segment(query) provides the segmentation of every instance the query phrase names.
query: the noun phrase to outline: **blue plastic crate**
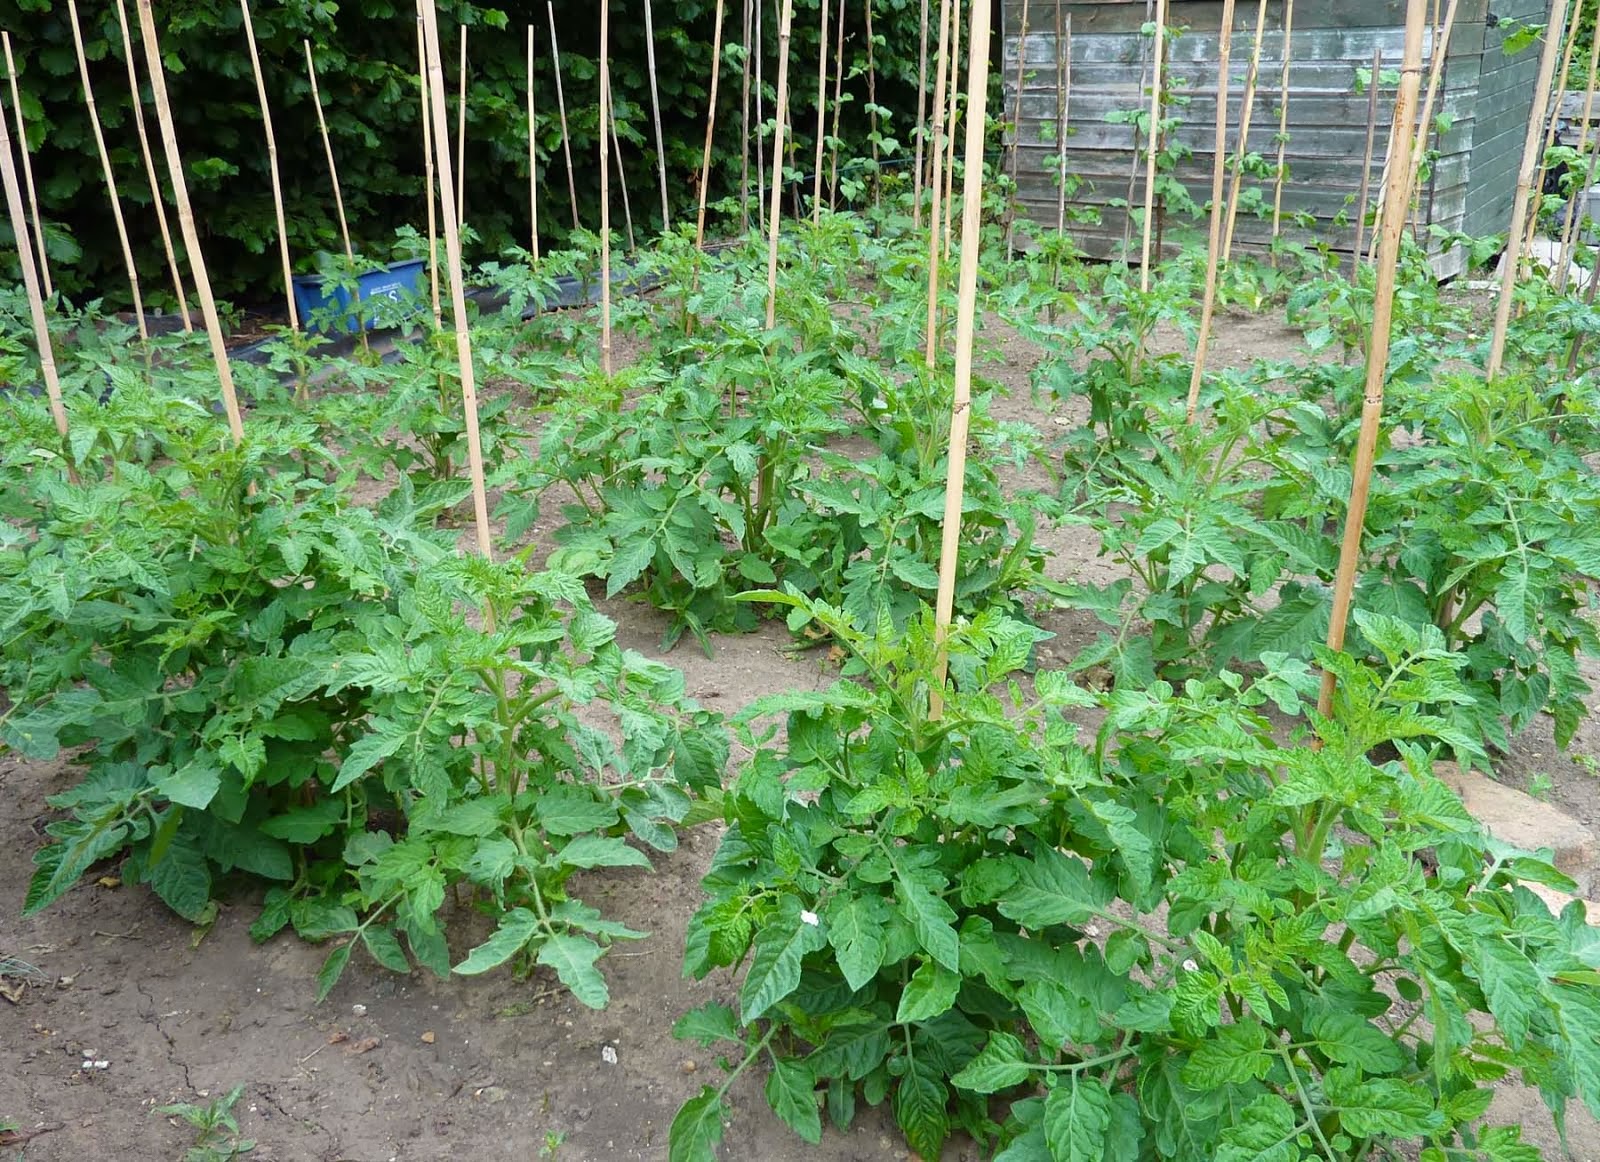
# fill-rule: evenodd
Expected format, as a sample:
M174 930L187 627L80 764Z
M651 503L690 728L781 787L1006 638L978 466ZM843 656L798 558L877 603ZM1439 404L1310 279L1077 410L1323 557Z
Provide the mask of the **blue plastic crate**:
M343 315L342 331L349 332L370 329L376 323L376 311L363 311L358 315L349 292L340 286L327 291L322 275L296 276L293 283L296 302L303 326L308 332L322 329L310 322L314 312L332 309ZM362 304L381 299L419 307L422 301L422 287L426 265L425 260L417 259L393 263L383 269L360 274L357 281Z

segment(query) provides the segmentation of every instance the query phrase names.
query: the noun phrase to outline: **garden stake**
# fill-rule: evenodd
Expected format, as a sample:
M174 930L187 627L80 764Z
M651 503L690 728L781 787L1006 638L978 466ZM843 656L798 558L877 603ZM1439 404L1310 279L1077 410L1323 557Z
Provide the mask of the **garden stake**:
M547 0L547 10L551 34L552 53L563 151L566 165L573 231L581 229L575 185L575 172L573 166L560 63L560 55L554 16L554 0Z
M838 163L840 122L842 103L842 85L844 73L844 32L846 9L845 0L839 0L838 6L832 123L830 149L829 203L831 212L837 208Z
M458 213L454 200L449 144L446 132L434 132L433 140L446 250L446 263L461 384L464 423L468 444L468 463L479 553L486 560L493 561L492 535L489 522L470 328L465 302ZM429 91L433 125L438 129L448 124L441 46L434 0L420 0L424 21ZM484 605L487 629L494 631L492 606Z
M717 0L708 111L698 195L695 242L697 250L703 248L712 157L712 149L715 124L722 49L722 32L724 12L724 0ZM748 72L746 78L746 98L748 94ZM662 193L665 200L665 186Z
M148 330L143 308L141 289L112 168L92 89L75 0L68 0L67 6L81 82L92 131L95 141L130 284L137 329L142 341L148 341Z
M1410 181L1413 192L1417 192L1422 163L1426 157L1433 124L1433 111L1447 62L1450 42L1460 0L1452 0L1439 27L1432 46L1428 84L1422 107L1417 144L1411 159Z
M1372 331L1368 346L1364 395L1353 479L1334 591L1327 646L1335 652L1343 648L1360 554L1361 540L1382 416L1385 379L1388 367L1396 273L1410 195L1410 167L1398 165L1386 193L1385 213L1377 265ZM1425 0L1409 0L1401 77L1392 124L1397 128L1414 124L1421 84L1421 63L1426 11ZM1325 718L1331 715L1336 678L1331 671L1323 672L1317 711Z
M1015 199L1022 121L1022 105L1028 30L1028 0L1023 0L1018 41L1016 79L1016 101L1014 114L1009 174L1012 195ZM1006 237L1007 263L1011 262L1015 256L1014 232L1015 206L1007 218Z
M465 189L465 154L467 111L467 79L468 65L467 42L467 26L463 23L459 28L458 102L457 111L457 164L456 181L458 228L465 225L464 193Z
M881 196L882 184L879 169L879 121L876 92L875 50L872 23L873 0L864 0L867 47L867 75L871 154L873 165L873 199L875 208L881 207Z
M1358 280L1362 258L1365 252L1365 230L1373 154L1374 156L1378 104L1378 88L1382 65L1382 48L1374 50L1373 64L1369 86L1365 153L1357 204L1358 213L1351 272L1351 280L1354 285ZM1379 225L1375 222L1375 233Z
M941 0L940 29L932 116L933 120L930 148L933 167L929 229L927 324L925 342L925 365L930 370L935 369L938 335L939 247L938 229L940 220L942 183L939 173L939 159L943 156L944 110L943 94L947 78L951 0Z
M1581 187L1575 187L1569 194L1559 252L1558 275L1558 289L1564 292L1567 287L1577 219L1576 211L1582 195L1592 182L1594 170L1593 155L1585 156L1589 145L1589 129L1594 103L1593 99L1600 65L1600 36L1594 36L1592 40L1585 99L1583 109L1577 155L1583 166L1584 177Z
M1288 139L1294 0L1285 0L1280 91L1279 124L1277 138L1277 161L1274 185L1272 220L1272 264L1277 265L1277 245L1281 236L1283 192L1287 174L1286 159Z
M919 64L917 88L917 109L914 133L915 139L913 218L913 230L920 230L921 226L923 183L924 148L927 133L926 118L927 114L926 97L929 0L921 0L919 28Z
M1196 417L1214 314L1223 222L1223 198L1228 116L1229 71L1235 0L1224 0L1219 30L1219 72L1212 186L1207 276L1203 294L1202 314L1187 401L1187 419L1192 423Z
M768 250L766 329L770 332L776 325L776 312L779 236L781 220L782 170L786 121L788 114L788 75L790 40L792 30L793 0L781 0L778 52L777 104L772 167L771 201L767 224Z
M1538 157L1538 165L1542 169L1546 157L1554 144L1560 118L1559 111L1568 89L1570 68L1580 22L1584 7L1584 0L1573 0L1570 19L1567 26L1561 63L1555 79L1556 86L1553 101L1556 116L1549 118L1543 148ZM1533 187L1531 204L1523 246L1523 254L1530 254L1536 234L1542 206L1544 191L1543 182L1536 182Z
M1155 191L1157 171L1157 151L1161 113L1162 76L1164 55L1164 35L1166 15L1166 0L1156 0L1154 24L1154 61L1150 108L1150 126L1147 134L1146 181L1141 252L1141 292L1149 292L1152 237L1155 213Z
M748 235L750 227L749 200L750 196L750 100L752 17L751 0L744 0L743 11L742 43L743 49L741 91L741 170L740 195L741 237Z
M1133 213L1140 169L1139 158L1140 127L1136 116L1130 124L1132 134L1129 167L1129 175L1123 204L1125 208L1122 259L1125 265L1131 266L1131 256L1133 221ZM1142 94L1149 76L1149 62L1145 55L1141 30L1140 35L1140 68L1137 91ZM1152 23L1155 0L1144 0L1146 24Z
M1567 0L1554 0L1554 7L1548 27L1535 88L1532 113L1526 135L1513 207L1501 285L1490 349L1486 365L1486 376L1491 380L1498 375L1502 367L1515 290L1521 263L1521 249L1524 225L1540 158L1539 151L1559 45L1557 37L1548 33L1565 27Z
M821 0L820 15L817 118L813 186L812 219L813 226L819 224L820 216L822 185L822 169L825 141L827 64L828 60L829 0Z
M972 0L969 45L963 199L962 248L960 256L954 380L938 586L936 598L936 663L929 691L929 719L939 720L943 709L942 695L948 671L948 636L952 618L960 540L967 444L971 410L971 388L981 227L990 29L990 0Z
M1234 158L1222 252L1222 262L1225 266L1230 260L1243 181L1245 160L1248 155L1248 143L1258 82L1260 61L1266 21L1267 0L1259 0L1255 34L1242 102L1240 126L1237 151Z
M536 264L539 260L537 173L536 123L534 88L534 26L530 23L527 27L527 93L528 141L531 257Z
M664 142L658 87L651 0L644 0L643 4L645 21L647 64L657 155L657 165L662 211L662 231L670 231L671 225ZM723 0L718 0L716 21L717 27L717 41L720 46L722 19ZM713 65L714 69L720 65L720 47L718 52L719 58Z
M954 0L952 7L951 49L949 71L948 108L946 112L944 176L944 205L942 222L943 260L947 264L950 260L954 188L955 146L958 118L959 69L961 58L961 0Z
M240 0L241 9L263 121L273 196L289 329L299 331L300 323L292 278L292 265L290 257L274 132L260 61L247 0Z
M358 279L351 240L343 204L341 188L330 138L320 100L313 54L309 39L304 39L303 43L313 99L330 173L341 236L347 260L348 275L353 281ZM363 350L370 350L365 325L359 327ZM355 299L359 302L359 282L357 284Z
M135 126L167 263L185 334L192 333L192 323L181 273L175 253L163 195L150 144L148 132L143 113L138 76L124 0L117 0L117 9Z
M627 184L614 101L608 103L608 110L612 144L616 156L618 184L623 205L629 253L637 250L630 197Z
M421 121L425 158L426 208L428 245L428 263L432 313L435 331L443 329L437 256L437 228L434 152L432 137L432 113L423 18L419 4L417 10L417 40L419 72L418 76L421 105Z
M754 97L755 119L757 127L754 151L757 167L756 207L759 225L764 235L766 228L767 200L766 167L766 155L760 140L765 124L764 112L763 49L764 44L763 25L764 0L754 0L754 66L755 80Z
M166 160L182 233L218 379L228 424L235 446L243 441L242 419L231 369L186 184L184 165L179 150L165 81L164 68L150 0L138 0L138 13L144 52Z
M1065 18L1065 30L1063 34L1061 6L1057 3L1057 115L1056 136L1058 171L1057 233L1065 233L1067 163L1066 148L1070 117L1071 73L1072 17L1069 12Z
M51 297L54 293L46 254L43 228L33 176L17 77L10 41L9 31L0 32L0 42L3 46L17 130L19 151L22 161L22 170L27 192L28 203L32 216L38 271L42 279L44 297Z
M9 218L14 235L43 377L52 418L64 444L68 435L68 426L41 289L38 271L24 216L24 206L11 146L10 135L4 117L0 115L0 178L3 182Z
M610 232L610 143L607 139L607 127L611 120L611 102L609 60L609 0L600 0L599 58L600 246L601 314L602 329L600 351L601 372L609 378L612 374L611 255Z

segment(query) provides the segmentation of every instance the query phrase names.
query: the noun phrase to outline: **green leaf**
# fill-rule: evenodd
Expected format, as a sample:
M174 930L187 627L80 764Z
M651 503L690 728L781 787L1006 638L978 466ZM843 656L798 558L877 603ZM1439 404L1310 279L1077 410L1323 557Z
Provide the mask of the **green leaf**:
M373 768L377 764L395 753L406 739L403 734L392 732L367 734L356 740L346 754L331 789L333 793L339 792Z
M1030 929L1040 929L1062 924L1081 925L1093 917L1105 901L1091 882L1088 869L1081 860L1061 854L1053 849L1043 849L1035 859L1014 858L1012 862L1018 872L1017 883L1000 899L999 910L1003 915Z
M983 1051L951 1078L951 1083L959 1088L982 1094L992 1094L1022 1084L1030 1074L1025 1048L1021 1040L1011 1033L997 1031L992 1033Z
M554 835L571 836L586 832L603 830L618 822L618 810L610 799L602 801L589 789L563 783L548 789L539 796L537 807L540 822L545 830Z
M550 936L538 951L537 963L554 969L562 982L580 1002L593 1009L603 1009L609 1000L609 991L603 976L594 966L603 951L598 944L588 938L563 935Z
M710 1002L687 1013L676 1022L673 1028L674 1037L686 1040L693 1040L706 1047L717 1041L739 1042L740 1036L736 1014L728 1006L715 1002Z
M931 1019L949 1010L954 1004L962 982L961 974L950 971L935 961L924 961L912 976L901 993L896 1018L897 1022L903 1024Z
M392 927L384 924L370 924L361 930L362 941L367 950L380 965L396 973L409 974L411 965Z
M1243 1084L1253 1079L1263 1078L1272 1067L1272 1057L1265 1049L1267 1032L1256 1020L1238 1024L1221 1026L1214 1031L1211 1039L1204 1042L1196 1049L1185 1066L1182 1074L1185 1084L1199 1090L1208 1090L1231 1084Z
M1404 1054L1393 1040L1357 1013L1344 1011L1324 1011L1313 1016L1308 1024L1309 1030L1318 1042L1319 1048L1338 1064L1355 1065L1370 1076L1397 1072L1404 1067Z
M923 1057L917 1057L910 1062L893 1095L893 1108L896 1120L912 1149L924 1159L937 1159L949 1134L950 1126L947 1110L948 1094L938 1067Z
M731 1115L731 1110L721 1099L719 1091L713 1086L704 1086L699 1095L683 1104L675 1116L669 1131L669 1162L716 1162L716 1146L722 1140L724 1120Z
M826 944L826 938L819 924L809 920L793 897L786 897L784 910L770 920L756 937L753 956L740 991L741 1023L747 1025L762 1016L774 1005L794 991L799 985L803 958L807 953L819 950Z
M897 873L896 888L901 912L912 927L922 948L937 962L953 972L959 973L959 939L953 923L957 915L951 907L920 884Z
M557 852L555 858L562 864L572 867L588 869L599 867L641 867L649 870L651 866L647 856L618 837L587 835L571 840Z
M267 819L260 824L260 831L265 834L301 846L309 845L332 833L336 824L343 816L345 805L340 799L325 798L309 806L295 808Z
M221 769L209 756L201 752L173 772L153 780L156 791L171 802L194 809L206 809L221 787Z
M617 547L607 569L607 579L606 597L611 599L639 578L651 564L656 554L656 542L651 538L634 536Z
M1046 1097L1043 1123L1046 1142L1054 1162L1103 1162L1112 1118L1111 1094L1098 1082L1083 1080L1076 1072L1056 1085Z
M499 966L523 949L541 928L539 917L527 908L514 908L503 915L495 932L485 941L471 950L466 958L451 970L458 975L477 975Z
M1264 1094L1241 1111L1236 1122L1223 1130L1215 1162L1299 1162L1303 1155L1297 1144L1298 1122L1294 1111L1283 1097L1273 1094Z
M1325 1098L1339 1114L1342 1126L1347 1133L1359 1137L1383 1137L1408 1138L1421 1136L1444 1128L1444 1118L1437 1112L1427 1091L1393 1078L1361 1080L1353 1069L1341 1067L1329 1071L1325 1078Z
M162 855L147 866L144 872L144 880L173 911L191 922L200 922L211 899L211 877L208 862L199 847L191 837L182 834L175 836Z
M1532 1022L1546 1007L1543 979L1529 959L1501 937L1497 935L1471 942L1464 952L1481 985L1490 1009L1512 1050L1520 1050L1527 1038Z
M805 1064L781 1057L776 1060L766 1082L765 1093L769 1104L775 1114L808 1143L815 1145L820 1143L822 1130L820 1112L816 1091L816 1077Z
M316 1002L320 1003L327 997L339 979L350 958L353 944L346 942L334 949L325 960L317 976Z
M880 896L835 896L830 902L826 912L829 942L834 949L838 965L851 989L858 990L870 983L882 965L885 949L885 927L889 918L889 907Z

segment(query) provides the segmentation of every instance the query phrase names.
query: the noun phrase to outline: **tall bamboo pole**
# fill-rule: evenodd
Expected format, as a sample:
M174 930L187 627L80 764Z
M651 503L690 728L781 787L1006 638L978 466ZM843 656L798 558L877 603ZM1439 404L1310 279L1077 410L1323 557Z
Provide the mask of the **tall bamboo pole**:
M1057 179L1058 190L1057 227L1058 234L1065 233L1066 215L1067 145L1070 123L1071 76L1072 58L1072 14L1066 13L1064 34L1061 30L1059 1L1057 8L1058 25L1058 68L1057 72L1058 94L1057 155L1058 168Z
M981 227L990 30L990 0L972 0L969 45L963 201L962 245L958 281L955 365L939 575L935 612L937 649L935 671L930 686L930 718L942 716L942 695L948 671L947 639L952 620L960 541L967 445L971 411L971 388Z
M23 200L12 152L10 134L4 117L0 115L0 179L3 183L8 213L14 235L45 387L51 413L57 431L65 443L69 428L53 353L53 347L43 303L39 274L25 219Z
M1543 147L1538 159L1538 165L1542 169L1546 157L1554 144L1559 123L1559 111L1568 87L1571 61L1574 53L1579 25L1584 8L1584 0L1573 0L1570 19L1565 31L1563 54L1555 80L1555 94L1552 105L1557 115L1549 117ZM1523 245L1523 253L1530 252L1536 234L1543 201L1544 187L1542 182L1536 182L1533 188L1531 205Z
M936 367L938 343L938 304L940 277L939 227L941 216L942 184L939 159L943 156L944 108L943 94L947 80L951 0L941 0L940 25L932 117L931 156L933 160L933 172L930 184L932 194L929 219L927 320L925 340L925 366L931 370Z
M842 106L842 87L844 76L844 35L846 8L846 0L839 0L837 16L837 33L835 59L833 104L830 151L829 200L830 210L837 209L837 197L840 125Z
M781 0L778 51L777 105L772 162L771 200L767 223L768 249L766 329L770 332L776 325L776 314L779 238L782 210L782 171L786 123L788 116L788 78L793 9L793 0Z
M1383 51L1381 47L1374 49L1373 64L1369 88L1364 160L1357 202L1357 218L1351 274L1352 283L1358 281L1362 257L1365 252L1364 245L1367 209L1371 183L1371 168L1375 148L1378 108L1378 90L1382 68ZM1399 126L1391 128L1391 134L1398 134Z
M144 52L166 160L182 233L217 375L228 424L235 444L243 441L242 418L219 319L188 194L184 168L177 141L165 80L164 68L150 0L138 0L138 13Z
M457 110L457 147L456 182L458 227L465 226L465 161L467 114L467 86L468 64L467 25L463 24L459 27L458 99Z
M489 521L470 327L465 304L458 211L454 196L448 135L443 129L448 123L441 44L434 0L420 0L424 22L432 121L436 129L433 138L454 327L461 386L464 424L468 442L468 464L479 553L487 560L493 560L492 534Z
M1195 419L1203 380L1216 304L1216 290L1220 259L1224 210L1224 177L1227 159L1228 100L1230 85L1231 42L1233 27L1235 0L1224 0L1219 30L1218 86L1210 217L1207 276L1204 288L1201 319L1187 402L1187 416L1191 424Z
M610 119L611 135L617 166L618 185L623 205L629 253L635 251L637 247L630 199L614 101L610 110Z
M1025 84L1029 9L1027 0L1023 0L1017 46L1017 61L1015 87L1016 96L1013 120L1012 139L1009 162L1009 175L1012 199L1016 199L1017 180L1021 138L1023 92ZM1007 262L1013 261L1015 255L1014 234L1015 207L1007 217L1006 242Z
M1360 557L1361 541L1380 427L1391 338L1392 312L1399 254L1410 195L1410 168L1399 164L1386 191L1386 210L1379 255L1371 337L1368 347L1365 387L1353 480L1335 585L1327 644L1334 651L1342 650ZM1409 0L1401 78L1393 122L1397 133L1406 132L1414 123L1421 83L1421 63L1426 17L1426 0ZM1336 680L1332 671L1323 672L1318 708L1323 717L1330 716Z
M1140 127L1136 118L1131 124L1131 144L1129 162L1129 172L1123 205L1125 209L1124 213L1123 262L1131 266L1131 251L1134 216L1133 210L1140 171L1139 156ZM1140 50L1140 71L1138 77L1138 93L1143 93L1149 74L1149 60L1144 53L1144 47L1141 41ZM1155 0L1144 0L1146 23L1152 19Z
M547 0L547 10L551 35L551 43L563 152L566 165L573 231L581 229L575 183L575 173L572 158L560 60L560 53L556 30L554 12L554 0Z
M880 207L882 184L879 168L880 151L879 142L879 119L877 102L874 34L872 17L874 0L864 0L865 18L865 29L867 41L867 76L873 182L874 186L873 192L874 208Z
M87 109L130 285L137 328L142 341L148 339L147 324L144 313L140 284L112 167L93 93L75 0L68 0L68 12L80 77Z
M0 41L3 45L18 139L18 146L22 162L22 168L32 220L36 249L35 259L43 285L43 295L47 298L54 294L45 247L43 224L32 173L25 121L21 105L18 79L10 42L9 31L0 32Z
M1557 57L1560 50L1559 31L1566 26L1567 0L1555 0L1545 38L1513 207L1496 316L1486 368L1487 378L1495 378L1502 368L1515 290L1521 265L1523 229L1540 160L1539 151Z
M612 118L609 61L609 0L600 0L599 65L600 237L601 322L602 326L600 357L602 373L608 377L612 375L611 246L610 239L610 145L607 130Z
M952 221L954 200L955 145L958 120L959 66L962 58L961 35L961 0L953 0L951 17L952 23L951 54L949 74L948 108L946 114L944 177L944 205L942 223L943 262L949 263L951 254Z
M1281 236L1283 192L1287 174L1286 158L1289 135L1289 118L1294 4L1294 0L1285 0L1284 11L1282 59L1281 67L1279 121L1277 139L1277 161L1274 184L1272 229L1273 262L1276 263L1277 244Z
M433 135L433 119L424 20L419 1L417 8L417 34L419 94L421 101L421 126L423 135L428 256L431 310L435 331L442 329L442 318L437 239L438 228Z
M917 108L915 130L913 229L918 231L921 226L924 157L927 128L926 124L927 112L926 97L929 0L920 0L919 43L919 62L917 92Z
M666 167L665 148L658 85L651 0L643 0L646 37L647 65L657 157L657 172L660 190L663 231L671 231L670 207ZM723 0L718 0L717 19L718 60L713 67L720 67L720 47Z
M534 262L538 262L540 257L539 241L537 181L537 142L534 85L535 36L533 23L527 25L527 67L526 96L528 127L528 143L531 257Z
M751 62L753 19L751 0L743 0L742 45L743 49L741 89L741 128L740 132L741 150L740 207L741 237L748 235L750 227L749 201L750 195L750 105Z
M820 222L822 183L822 167L824 152L826 120L826 94L828 63L829 0L821 0L820 21L816 135L813 186L812 220L814 226Z
M1268 0L1259 0L1254 39L1242 104L1239 137L1232 172L1222 254L1223 266L1230 261L1242 188L1245 161L1249 153L1248 145L1259 76L1259 70L1265 27Z
M169 271L184 332L192 333L192 321L188 307L183 279L175 252L160 181L156 170L143 111L138 75L124 0L117 0L117 11L130 92L135 127Z
M335 199L335 203L341 238L348 264L350 277L355 278L356 270L353 249L342 197L342 191L331 141L319 95L313 51L308 38L303 43L312 97L323 142Z
M718 95L722 49L722 34L724 14L724 0L716 0L713 54L706 129L699 186L696 222L696 248L703 248L712 158L712 151Z
M1590 123L1594 106L1594 94L1600 71L1600 35L1592 38L1587 83L1577 153L1579 162L1583 167L1583 180L1570 191L1559 250L1558 289L1565 291L1568 283L1575 228L1578 219L1577 210L1586 190L1593 180L1594 167L1592 155L1588 154Z
M1146 175L1141 252L1141 291L1148 293L1150 282L1151 251L1155 213L1157 166L1157 153L1160 137L1163 73L1165 46L1166 0L1156 0L1154 27L1154 60L1146 154Z
M765 126L763 65L764 55L764 30L763 17L765 0L754 0L754 31L755 55L754 64L755 80L754 97L755 119L757 127L755 150L757 173L756 199L758 222L764 236L766 231L767 198L766 153L761 146L760 138Z
M241 10L263 122L273 197L287 315L291 330L299 330L300 323L293 285L292 269L273 125L249 8L247 0L240 0Z

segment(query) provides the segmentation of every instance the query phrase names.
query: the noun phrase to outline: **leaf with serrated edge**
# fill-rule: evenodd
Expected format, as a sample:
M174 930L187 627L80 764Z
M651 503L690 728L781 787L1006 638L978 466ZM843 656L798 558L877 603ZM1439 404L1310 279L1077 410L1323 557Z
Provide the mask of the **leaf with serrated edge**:
M951 1078L952 1085L975 1093L992 1094L1021 1084L1030 1074L1025 1048L1021 1040L1011 1033L998 1031L991 1034L988 1042L982 1052Z
M722 1140L724 1120L731 1112L721 1099L717 1089L706 1085L697 1096L684 1103L675 1116L669 1131L669 1162L716 1162L716 1146Z

